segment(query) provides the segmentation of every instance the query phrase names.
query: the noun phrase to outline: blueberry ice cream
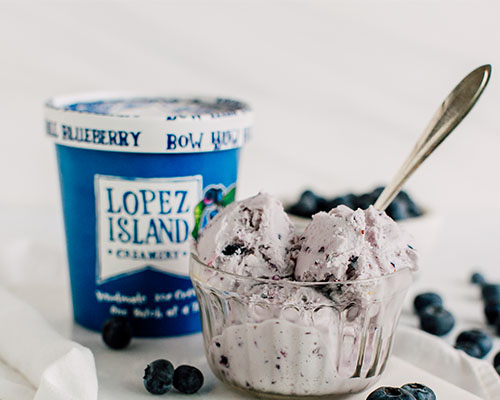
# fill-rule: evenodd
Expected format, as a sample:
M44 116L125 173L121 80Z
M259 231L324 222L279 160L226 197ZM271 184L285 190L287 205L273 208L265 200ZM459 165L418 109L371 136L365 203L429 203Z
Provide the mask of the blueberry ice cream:
M337 393L350 393L362 390L375 381L384 369L389 355L393 335L406 291L411 281L411 270L416 268L416 254L410 240L393 220L373 208L353 210L341 205L328 213L317 213L302 235L296 234L280 203L265 193L231 204L219 213L207 226L199 238L195 248L198 258L204 266L194 259L191 276L202 308L204 340L209 364L219 378L236 386L257 392L287 395L325 395Z
M372 206L365 210L358 209L354 211L342 205L332 209L329 213L323 212L314 215L312 220L306 228L300 239L301 243L295 269L295 279L302 281L344 281L374 278L394 272L402 268L416 269L417 256L410 239L393 220L383 212L377 210Z
M242 201L232 203L212 219L202 232L198 240L197 247L198 257L206 264L220 270L245 276L275 278L281 278L293 275L294 266L293 253L295 242L294 228L279 201L264 193L258 195Z

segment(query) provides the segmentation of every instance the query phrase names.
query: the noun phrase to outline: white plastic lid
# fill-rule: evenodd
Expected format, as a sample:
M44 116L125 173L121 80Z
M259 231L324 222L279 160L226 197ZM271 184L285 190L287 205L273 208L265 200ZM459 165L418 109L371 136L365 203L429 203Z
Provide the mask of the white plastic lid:
M146 96L126 94L115 94L89 94L59 97L48 100L45 105L46 133L54 139L56 143L73 147L107 151L142 153L189 153L219 151L241 147L250 137L253 115L248 105L240 101L215 97L211 98Z

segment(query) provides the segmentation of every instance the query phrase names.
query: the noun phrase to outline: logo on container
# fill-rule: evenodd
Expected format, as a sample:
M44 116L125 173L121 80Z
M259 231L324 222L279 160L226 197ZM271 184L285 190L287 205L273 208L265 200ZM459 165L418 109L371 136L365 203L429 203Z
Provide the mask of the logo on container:
M194 210L202 195L202 175L171 178L130 178L100 175L95 175L97 235L97 281L101 282L127 274L135 273L145 269L152 269L184 276L188 276L189 244L189 235L194 226Z
M221 184L216 184L214 185L210 185L205 188L201 201L196 206L194 210L194 227L192 231L192 235L194 239L198 239L198 237L201 232L210 221L212 219L225 207L235 200L236 187L234 183L227 188Z

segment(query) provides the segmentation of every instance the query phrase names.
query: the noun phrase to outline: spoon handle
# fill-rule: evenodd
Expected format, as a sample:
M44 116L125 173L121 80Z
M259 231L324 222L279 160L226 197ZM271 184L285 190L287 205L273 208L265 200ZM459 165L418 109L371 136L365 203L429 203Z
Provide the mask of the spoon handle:
M487 64L476 69L469 74L457 85L440 106L434 115L415 145L412 151L391 182L387 185L374 204L375 208L382 211L386 209L399 192L406 181L422 163L444 140L463 119L472 108L482 93L488 82L491 75L491 65Z

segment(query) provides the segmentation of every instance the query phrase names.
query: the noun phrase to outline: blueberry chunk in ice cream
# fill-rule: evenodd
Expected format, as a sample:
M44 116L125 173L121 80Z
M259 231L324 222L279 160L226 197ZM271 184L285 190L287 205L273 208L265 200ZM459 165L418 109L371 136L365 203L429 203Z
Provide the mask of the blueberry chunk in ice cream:
M416 269L417 258L416 253L410 239L391 218L383 212L377 210L372 206L365 210L360 209L354 210L342 205L332 209L329 213L321 212L313 216L313 220L306 228L300 239L300 250L297 257L295 273L295 278L300 281L344 281L374 278L405 268Z
M279 201L264 192L248 199L230 204L212 220L205 228L198 239L197 248L198 256L202 262L217 269L235 274L247 276L273 278L280 278L292 275L294 267L293 252L295 241L294 228Z

